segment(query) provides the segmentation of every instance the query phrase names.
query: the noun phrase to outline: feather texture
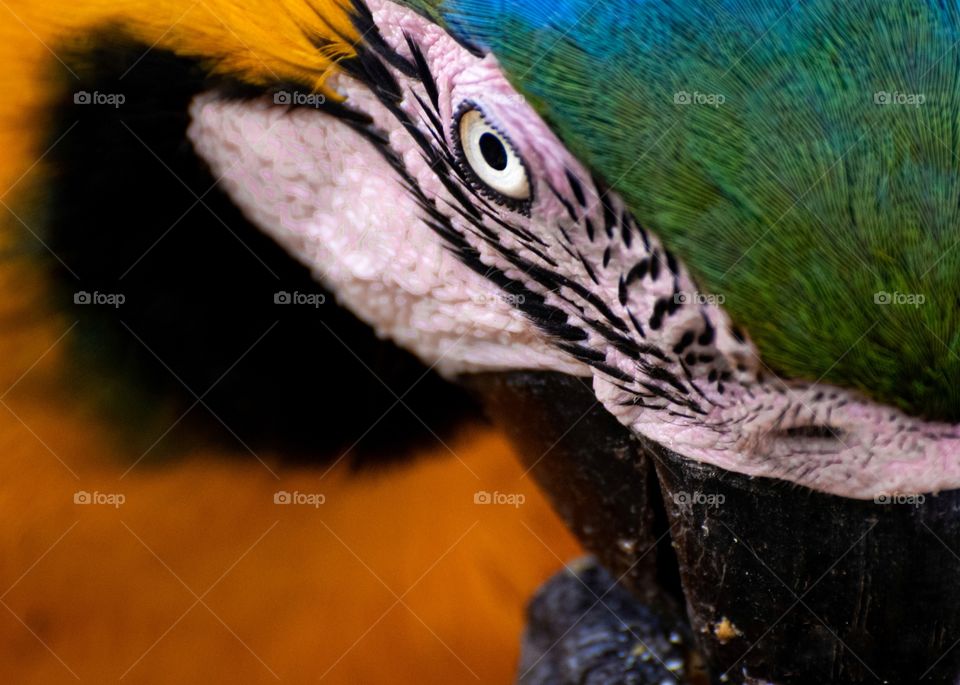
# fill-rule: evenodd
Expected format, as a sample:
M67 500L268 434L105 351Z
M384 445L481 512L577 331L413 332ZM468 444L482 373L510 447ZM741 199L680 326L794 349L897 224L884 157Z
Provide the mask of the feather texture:
M626 197L637 216L686 261L705 292L724 297L726 309L757 343L766 364L782 375L855 387L876 398L929 418L960 419L960 231L957 224L960 199L960 10L955 2L930 0L845 2L840 0L661 0L655 1L429 0L413 3L468 40L488 47L575 153Z

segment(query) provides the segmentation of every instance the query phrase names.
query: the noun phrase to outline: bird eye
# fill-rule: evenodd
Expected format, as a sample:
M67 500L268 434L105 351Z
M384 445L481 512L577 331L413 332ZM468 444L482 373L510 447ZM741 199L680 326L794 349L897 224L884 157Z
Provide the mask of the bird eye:
M531 199L531 189L527 169L508 138L488 122L481 111L473 106L469 105L463 109L456 126L459 140L460 150L465 165L482 185L481 190L485 190L496 200L508 200L507 204L525 203Z

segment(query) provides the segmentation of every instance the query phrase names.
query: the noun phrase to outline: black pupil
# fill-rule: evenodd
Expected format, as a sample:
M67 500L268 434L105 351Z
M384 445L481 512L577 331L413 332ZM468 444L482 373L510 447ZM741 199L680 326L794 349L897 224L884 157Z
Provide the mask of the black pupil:
M498 171L504 170L507 166L508 160L507 151L503 143L494 135L490 133L483 133L479 140L479 147L484 159L489 166Z

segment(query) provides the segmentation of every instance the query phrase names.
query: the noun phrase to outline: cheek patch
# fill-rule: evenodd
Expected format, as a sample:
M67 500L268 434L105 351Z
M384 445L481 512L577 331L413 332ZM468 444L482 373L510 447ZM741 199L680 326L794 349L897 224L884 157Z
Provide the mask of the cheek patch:
M211 166L213 173L248 218L280 243L291 255L311 268L316 278L336 294L338 300L383 336L394 340L446 375L518 368L558 371L586 376L585 367L561 354L538 337L531 326L494 285L460 263L424 223L421 211L375 147L358 133L323 112L272 107L266 102L225 101L213 93L200 96L190 106L192 121L187 134L201 157ZM390 115L362 87L340 77L331 83L354 103L388 123ZM401 155L416 156L413 141L402 131L393 131L391 142Z
M330 83L352 106L369 115L383 142L375 144L326 112L271 107L265 102L227 102L209 93L193 102L190 138L243 211L314 272L359 317L446 374L525 369L591 376L598 400L626 427L688 458L746 475L775 478L843 497L866 499L890 493L924 493L960 488L960 436L953 426L923 422L842 389L780 380L766 372L754 346L734 326L720 305L701 292L681 261L655 236L655 227L638 225L620 198L597 182L508 83L491 54L478 58L425 18L386 0L367 3L383 38L360 45L369 84L340 75ZM475 101L515 146L529 172L533 199L528 213L488 203L457 172L450 128L457 106ZM500 287L537 297L525 307ZM377 144L390 151L391 164L379 152Z
M606 408L631 429L689 458L747 475L776 478L840 496L864 499L895 492L933 492L960 487L960 438L952 426L920 422L841 388L782 381L765 369L756 349L733 325L721 306L700 291L679 258L662 245L652 227L639 226L616 195L596 183L522 98L510 88L492 56L473 60L426 21L415 28L407 22L403 30L426 41L432 73L438 74L441 113L445 116L467 99L478 102L510 138L529 167L537 196L528 219L503 211L485 226L497 234L495 244L461 221L460 228L488 265L496 266L542 295L588 335L585 342L575 345L547 336L552 344L590 365L596 393ZM393 49L406 56L406 41L391 32L391 19L398 10L393 3L377 0L370 4ZM422 102L406 97L402 109L415 122L424 116ZM540 243L533 245L502 229L503 221L534 235ZM535 268L547 278L530 280Z

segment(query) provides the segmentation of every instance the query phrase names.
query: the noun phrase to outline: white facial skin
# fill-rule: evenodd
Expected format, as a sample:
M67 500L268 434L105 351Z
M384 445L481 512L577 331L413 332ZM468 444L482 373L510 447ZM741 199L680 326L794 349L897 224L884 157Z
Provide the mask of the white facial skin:
M411 64L414 60L406 35L420 47L437 87L440 130L431 132L429 91L421 80L386 66L403 90L395 113L363 81L340 74L330 84L347 98L346 105L369 115L424 196L463 242L478 252L480 262L523 285L523 293L508 293L455 255L450 243L426 222L428 213L374 144L338 117L308 108L289 110L267 98L253 102L226 101L211 93L195 99L189 136L230 195L247 216L300 260L360 318L447 375L498 370L551 370L591 378L598 398L624 425L684 456L744 474L779 478L831 494L866 499L892 493L927 493L960 487L960 438L953 426L925 422L833 386L782 381L766 370L751 343L738 341L722 308L702 299L682 264L666 253L658 239L624 216L622 200L598 187L527 103L508 84L492 56L477 58L427 19L385 0L367 3L387 44ZM444 168L483 218L469 222L462 202L449 191L424 154L423 143L461 157L462 173L449 160ZM538 295L572 326L583 331L582 341L561 340L526 307ZM485 126L501 134L508 154L504 168L486 168L478 140ZM397 117L405 116L426 136L418 142ZM506 197L499 205L484 180Z

